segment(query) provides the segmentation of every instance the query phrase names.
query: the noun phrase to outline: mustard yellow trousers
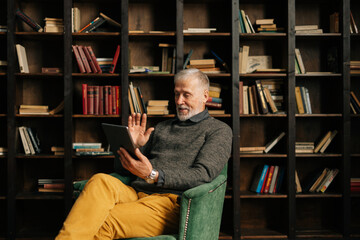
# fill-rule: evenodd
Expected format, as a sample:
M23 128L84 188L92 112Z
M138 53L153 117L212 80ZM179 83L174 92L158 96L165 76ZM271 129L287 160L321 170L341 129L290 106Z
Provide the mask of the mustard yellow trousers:
M153 194L149 195L141 192L137 192L131 187L124 184L118 179L107 174L95 174L88 182L79 197L74 204L59 233L55 240L88 240L99 239L103 240L112 239L120 239L138 237L148 237L171 233L175 233L178 231L179 205L177 202L177 195L171 194Z

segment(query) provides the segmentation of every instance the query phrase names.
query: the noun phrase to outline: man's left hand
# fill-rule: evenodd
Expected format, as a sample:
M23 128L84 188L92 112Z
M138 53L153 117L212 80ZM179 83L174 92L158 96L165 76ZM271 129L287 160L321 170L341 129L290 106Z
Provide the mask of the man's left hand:
M152 165L146 156L144 156L138 148L135 151L136 157L137 155L138 160L134 159L124 148L121 148L117 151L120 156L120 160L122 165L125 169L129 171L133 174L141 178L145 179L145 177L149 176L152 170Z

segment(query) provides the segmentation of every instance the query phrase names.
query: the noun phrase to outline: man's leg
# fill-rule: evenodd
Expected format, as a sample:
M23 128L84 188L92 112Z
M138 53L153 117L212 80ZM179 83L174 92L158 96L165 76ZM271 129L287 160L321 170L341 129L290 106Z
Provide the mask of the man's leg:
M107 174L96 174L90 179L69 213L59 234L56 238L56 240L88 240L93 239L94 235L98 232L100 227L102 226L110 211L116 204L136 201L138 198L136 191L132 188L124 184L118 179Z
M118 204L111 210L103 225L95 237L96 240L107 240L140 237L149 237L178 232L179 210L180 206L177 202L177 195L171 194L155 194L149 195L139 192L139 201L126 203Z

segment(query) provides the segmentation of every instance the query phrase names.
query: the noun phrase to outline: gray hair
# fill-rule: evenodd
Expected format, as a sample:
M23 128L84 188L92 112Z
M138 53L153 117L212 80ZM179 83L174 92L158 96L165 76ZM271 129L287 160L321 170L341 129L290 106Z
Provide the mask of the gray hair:
M208 76L198 69L194 68L188 68L190 69L186 69L182 70L176 74L174 80L174 85L177 82L191 78L192 79L197 79L201 85L205 90L209 90L209 81Z

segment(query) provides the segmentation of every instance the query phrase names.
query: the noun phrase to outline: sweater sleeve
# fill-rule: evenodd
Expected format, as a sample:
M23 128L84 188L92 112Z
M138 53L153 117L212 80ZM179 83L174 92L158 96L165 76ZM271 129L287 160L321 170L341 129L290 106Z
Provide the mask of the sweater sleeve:
M204 183L210 182L217 176L218 176L230 157L232 144L232 132L230 127L223 123L221 126L207 135L205 141L200 150L192 166L190 167L163 170L164 174L164 179L165 181L163 187L169 189L180 190L180 191L195 187Z

